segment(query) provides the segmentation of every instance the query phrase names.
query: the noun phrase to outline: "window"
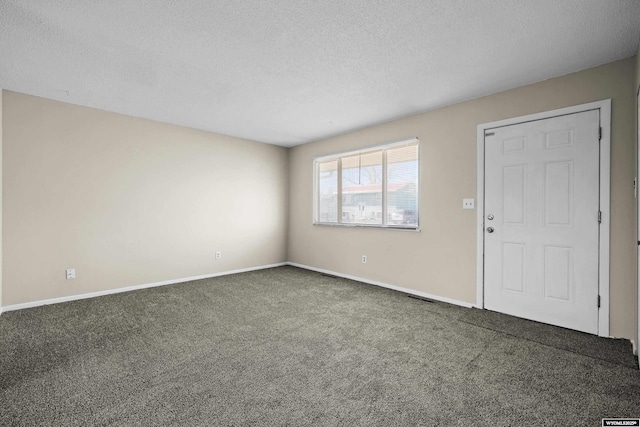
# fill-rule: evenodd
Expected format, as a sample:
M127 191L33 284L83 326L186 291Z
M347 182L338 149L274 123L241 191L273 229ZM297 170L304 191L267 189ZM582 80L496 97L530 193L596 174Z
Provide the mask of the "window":
M321 157L314 160L315 188L314 224L366 226L418 229L418 207L419 147L417 138L405 141L371 148L363 150Z

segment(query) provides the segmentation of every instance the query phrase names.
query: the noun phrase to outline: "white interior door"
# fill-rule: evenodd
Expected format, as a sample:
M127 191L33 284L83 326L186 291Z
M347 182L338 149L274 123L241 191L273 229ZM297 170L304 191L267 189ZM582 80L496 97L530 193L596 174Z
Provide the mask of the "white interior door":
M597 109L486 130L484 144L485 175L484 190L484 298L485 308L529 319L595 334L598 334L599 218L599 174L600 154L599 149L600 113Z

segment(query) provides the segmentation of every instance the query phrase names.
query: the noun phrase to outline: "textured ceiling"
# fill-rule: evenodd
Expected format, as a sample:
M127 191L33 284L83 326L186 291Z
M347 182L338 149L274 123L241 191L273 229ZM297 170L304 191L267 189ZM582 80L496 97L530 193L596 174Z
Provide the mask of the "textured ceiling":
M52 99L285 146L291 146L598 65L635 55L640 31L640 0L321 0L247 0L243 1L201 0L1 0L0 5L0 87Z

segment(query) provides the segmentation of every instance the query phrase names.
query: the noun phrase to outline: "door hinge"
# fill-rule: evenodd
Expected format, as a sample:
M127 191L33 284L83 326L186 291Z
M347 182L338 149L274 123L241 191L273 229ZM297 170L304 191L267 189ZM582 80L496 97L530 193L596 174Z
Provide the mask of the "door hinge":
M598 137L600 141L602 138L602 127L599 127L599 133Z
M598 213L598 223L602 223L602 213L600 210Z
M598 296L597 305L599 309L601 306L601 297L599 294Z

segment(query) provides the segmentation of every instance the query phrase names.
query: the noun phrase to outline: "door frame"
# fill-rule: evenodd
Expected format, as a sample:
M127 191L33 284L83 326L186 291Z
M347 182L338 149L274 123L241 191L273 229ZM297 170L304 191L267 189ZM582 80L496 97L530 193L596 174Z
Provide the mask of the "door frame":
M602 131L600 146L600 209L602 216L599 232L599 283L600 307L598 311L598 336L609 337L609 329L610 297L609 292L610 251L610 145L611 123L611 99L604 100L558 109L477 125L477 254L476 307L483 309L484 305L484 202L485 190L484 186L485 166L484 145L485 131L492 128L507 126L527 122L551 118L556 116L572 114L596 109L600 110L600 124Z

